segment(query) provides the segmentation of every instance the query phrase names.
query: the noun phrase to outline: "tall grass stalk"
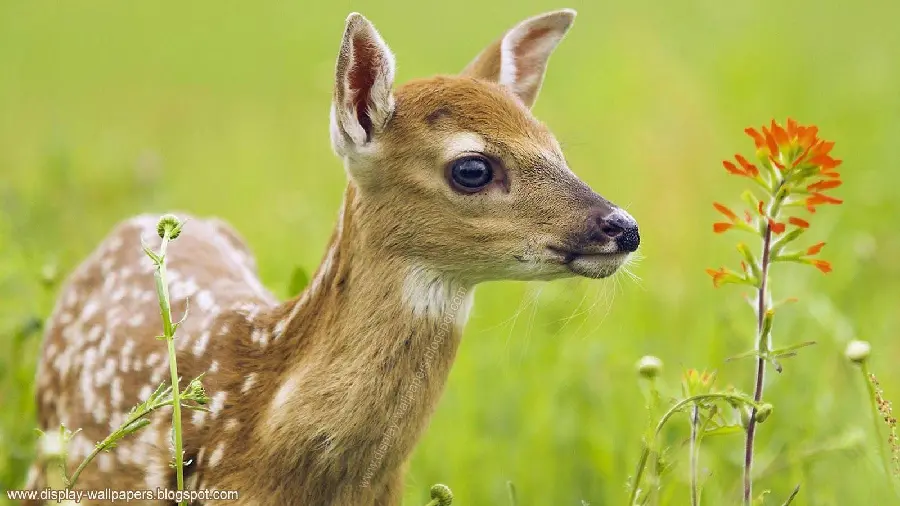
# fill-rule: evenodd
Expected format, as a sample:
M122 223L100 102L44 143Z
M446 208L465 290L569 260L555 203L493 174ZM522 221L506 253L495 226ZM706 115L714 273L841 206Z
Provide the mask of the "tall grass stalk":
M154 275L164 331L163 337L167 344L172 394L173 417L172 422L172 432L174 455L174 465L176 472L176 484L178 492L184 490L184 472L180 388L177 368L175 344L175 333L180 322L173 324L166 272L166 253L169 242L177 238L183 225L178 219L170 215L162 217L159 222L158 231L162 241L158 252L154 252L145 246L144 250L154 262L155 268ZM183 501L182 506L187 504Z
M700 421L700 406L695 404L691 410L691 422L690 445L689 449L690 455L690 477L691 499L691 506L699 506L700 502L698 466L699 468L699 443Z
M771 225L767 224L765 228L761 259L759 284L756 307L757 315L757 341L756 346L757 352L755 381L753 398L756 403L762 403L763 396L767 357L769 349L769 335L765 328L766 315L769 310L768 302L771 298L769 294L768 276L771 256L772 233ZM743 479L744 484L743 501L745 506L750 506L752 498L752 472L757 422L756 418L757 410L753 407L747 427L746 434ZM769 205L770 209L776 207L776 202Z

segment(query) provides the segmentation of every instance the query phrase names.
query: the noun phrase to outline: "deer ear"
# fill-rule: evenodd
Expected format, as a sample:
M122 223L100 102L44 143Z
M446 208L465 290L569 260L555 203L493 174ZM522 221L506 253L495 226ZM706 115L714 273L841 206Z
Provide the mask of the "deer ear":
M335 85L331 110L331 135L333 148L339 155L344 156L365 146L385 127L394 110L394 99L392 88L394 83L395 63L394 56L374 27L366 18L356 12L348 16L336 65Z
M508 87L529 107L534 104L543 80L549 58L574 21L576 12L570 8L541 14L523 21L509 31L500 39L487 48L463 70L461 74L497 82Z

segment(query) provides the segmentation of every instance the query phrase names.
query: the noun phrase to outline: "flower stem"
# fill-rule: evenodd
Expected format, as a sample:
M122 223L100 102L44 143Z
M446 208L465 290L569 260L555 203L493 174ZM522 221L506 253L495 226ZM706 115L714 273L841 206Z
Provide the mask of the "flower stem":
M699 407L696 403L692 408L691 415L690 456L690 474L691 496L691 506L699 506L700 502L698 479L699 443Z
M171 230L166 228L158 255L159 259L156 265L156 269L154 274L162 319L164 328L164 336L167 343L172 390L173 419L172 423L173 431L174 461L177 489L181 492L184 488L183 467L183 453L180 390L179 379L177 371L176 354L174 339L175 326L172 321L170 300L166 274L165 256L168 243L170 239ZM183 501L182 506L187 504Z
M757 363L754 394L753 400L758 404L762 401L766 366L766 353L768 349L768 335L764 330L768 299L768 277L772 240L772 233L771 226L767 224L764 233L760 282L758 290L757 311L758 336L757 343ZM752 472L754 445L757 425L756 420L757 408L753 407L747 429L745 448L743 502L744 506L750 506L752 499Z
M874 435L878 444L879 453L884 467L884 473L889 483L889 487L896 496L897 494L896 484L891 474L891 464L888 451L882 438L881 427L879 421L881 415L877 403L877 394L874 386L872 382L868 366L868 362L864 360L860 363L860 367L867 389L872 415Z
M681 400L672 406L660 419L651 435L653 436L645 439L641 455L639 459L629 497L629 506L633 506L637 498L639 488L647 462L656 440L665 425L672 416L679 412L687 406L702 401L715 399L726 400L742 404L749 405L755 410L759 404L742 395L726 392L695 395Z
M132 412L119 428L108 436L102 441L96 445L89 455L81 462L70 477L66 477L66 489L73 489L81 473L94 458L102 452L114 447L114 444L126 434L126 429L139 420L144 418L154 411L162 407L167 406L172 404L172 399L163 400L163 401L146 406L146 408Z

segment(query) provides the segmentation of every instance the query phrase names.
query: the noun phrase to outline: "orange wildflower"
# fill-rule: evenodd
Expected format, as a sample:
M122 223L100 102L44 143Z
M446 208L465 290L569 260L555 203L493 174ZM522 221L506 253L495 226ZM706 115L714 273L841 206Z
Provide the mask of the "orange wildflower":
M725 222L715 222L713 225L713 229L714 233L723 233L730 229L734 227L734 224Z
M724 267L720 267L718 270L710 269L706 269L707 274L711 276L713 281L714 287L719 287L721 280L725 278L728 274Z
M825 274L829 273L833 270L830 262L823 260L814 260L811 264Z
M740 164L748 176L755 177L759 174L758 168L754 165L748 162L744 157L739 154L736 154L735 157Z
M814 213L816 205L829 204L838 205L844 202L840 199L839 199L823 194L819 192L813 192L806 200L806 206L809 211Z
M786 227L784 223L777 222L771 218L768 219L769 226L772 232L776 234L780 234L784 232Z
M773 119L770 126L772 134L776 142L780 146L785 146L785 147L790 145L790 140L786 131Z
M718 202L714 202L713 205L715 209L726 217L731 222L717 222L713 224L713 229L714 233L722 233L734 227L735 223L738 219L738 216L728 207Z
M737 220L737 215L730 209L726 206L718 202L714 202L713 205L715 209L732 221Z
M762 129L765 136L765 140L771 156L775 157L779 152L776 140L774 136L771 131L764 126Z
M806 221L802 219L795 217L790 217L788 221L789 221L790 224L797 226L804 229L809 228L809 223Z
M827 243L823 242L819 242L809 247L806 251L806 255L810 255L809 256L818 254L825 245Z
M742 176L746 175L745 171L738 168L735 164L731 162L726 160L727 161L723 161L723 165L728 172L732 174Z
M766 142L764 137L757 131L753 127L749 127L745 129L745 133L753 138L756 148L759 149L766 147Z
M811 192L817 192L826 190L836 188L842 185L842 181L838 180L824 180L808 185L806 189Z
M798 138L798 130L799 126L796 120L791 118L787 118L787 133L788 137L792 140Z

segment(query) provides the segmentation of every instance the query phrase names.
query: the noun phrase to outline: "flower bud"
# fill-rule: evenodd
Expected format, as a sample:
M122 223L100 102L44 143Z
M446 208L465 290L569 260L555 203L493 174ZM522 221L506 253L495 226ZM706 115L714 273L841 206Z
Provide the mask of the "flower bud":
M453 496L451 489L447 486L442 484L436 484L431 487L430 494L432 501L438 506L449 506L452 504Z
M196 402L201 405L207 404L210 400L206 391L199 379L193 379L185 390L185 396L192 398Z
M749 427L751 416L752 410L749 406L743 405L738 408L740 413L741 424L745 429Z
M852 363L861 364L867 360L871 351L871 347L868 342L860 340L854 340L849 342L845 351L845 355Z
M661 371L663 364L659 358L651 355L646 355L640 359L637 365L637 370L641 376L647 379L652 379L658 376Z
M773 410L773 406L769 403L765 403L757 409L755 417L756 422L763 423L771 414Z
M160 238L164 238L167 232L170 234L169 239L174 240L180 235L182 223L177 217L171 214L161 216L157 226L157 231Z
M64 454L66 442L64 433L59 431L52 431L43 434L40 439L39 448L40 455L47 459L52 459L61 458Z

